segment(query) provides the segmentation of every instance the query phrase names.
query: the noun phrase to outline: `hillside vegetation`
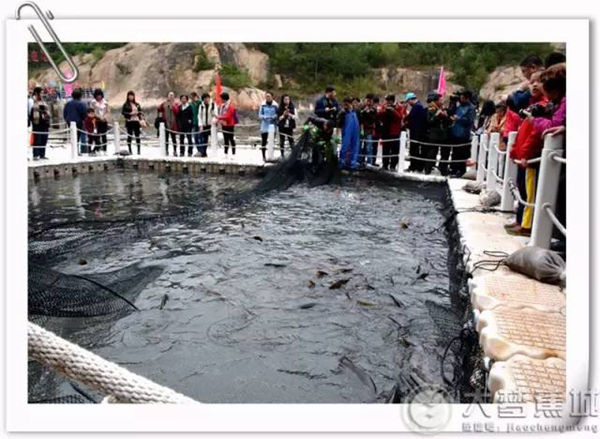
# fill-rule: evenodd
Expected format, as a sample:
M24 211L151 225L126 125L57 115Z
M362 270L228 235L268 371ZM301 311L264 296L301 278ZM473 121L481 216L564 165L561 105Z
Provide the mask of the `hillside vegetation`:
M525 43L334 43L257 43L256 47L270 56L271 70L294 81L302 91L309 93L319 91L328 84L336 84L343 93L360 93L373 87L372 69L379 68L403 67L423 69L438 68L442 65L453 74L449 79L453 82L478 91L485 82L490 72L499 66L517 64L527 55L536 54L543 57L553 51L551 44Z

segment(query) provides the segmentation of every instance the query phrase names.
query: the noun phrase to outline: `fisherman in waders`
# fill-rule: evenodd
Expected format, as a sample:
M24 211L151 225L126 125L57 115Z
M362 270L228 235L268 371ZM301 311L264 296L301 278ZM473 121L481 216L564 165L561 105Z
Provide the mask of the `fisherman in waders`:
M334 122L328 119L316 117L310 117L304 124L304 131L310 131L311 141L313 144L311 161L313 170L316 173L322 166L324 162L333 163L336 161L335 147L336 139L334 135Z
M338 117L338 127L341 128L342 136L342 145L339 158L339 165L340 169L346 168L355 171L358 167L358 158L360 147L360 124L357 113L354 108L352 102L352 98L345 98L343 102L343 108Z

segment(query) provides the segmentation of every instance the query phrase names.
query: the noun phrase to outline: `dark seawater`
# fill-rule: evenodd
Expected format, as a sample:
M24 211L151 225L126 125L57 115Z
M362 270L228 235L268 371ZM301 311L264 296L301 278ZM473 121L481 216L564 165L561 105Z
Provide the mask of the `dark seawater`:
M107 359L205 403L339 403L382 402L381 393L394 387L399 375L417 374L427 382L441 384L440 360L447 342L460 330L459 306L452 303L448 291L453 282L448 271L449 239L443 226L447 195L443 186L401 182L393 184L346 176L341 185L310 188L302 184L235 207L223 202L223 196L251 188L257 180L224 176L163 175L125 171L105 174L95 173L29 184L30 230L61 222L89 220L74 227L92 232L92 237L68 253L46 259L43 266L71 274L103 273L133 264L160 266L161 271L144 285L134 298L138 311L107 318L51 319L50 328ZM126 232L112 233L92 228L90 220L104 221L143 216L169 215L184 211L188 214L136 231L135 221L125 227ZM374 380L376 390L339 361L344 355ZM446 325L440 325L435 313L443 313Z

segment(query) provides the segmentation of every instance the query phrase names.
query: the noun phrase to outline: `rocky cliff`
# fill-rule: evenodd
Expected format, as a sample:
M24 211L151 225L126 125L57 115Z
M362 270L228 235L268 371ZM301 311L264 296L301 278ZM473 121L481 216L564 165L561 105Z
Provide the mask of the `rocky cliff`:
M500 101L502 97L510 94L519 88L524 83L525 79L518 66L506 66L497 68L489 75L488 79L480 91L480 97L483 99L490 99L496 102Z
M194 91L212 91L214 74L219 65L229 64L247 70L251 86L231 91L224 82L224 89L230 92L236 105L243 110L256 110L264 98L265 91L260 87L271 77L281 86L281 76L274 73L270 75L269 57L265 53L241 43L131 43L122 47L108 51L98 60L91 54L74 57L80 69L79 85L98 88L103 82L111 106L117 106L124 102L127 92L132 89L144 107L151 107L160 103L169 91L174 91L177 95ZM420 70L393 67L374 70L374 80L380 88L402 95L408 91L414 91L424 100L428 92L437 87L437 70ZM519 69L514 67L503 67L493 72L481 92L482 97L498 100L500 96L516 89L523 80ZM32 79L42 85L56 80L56 75L49 67ZM453 92L462 86L447 81L448 92ZM303 106L307 107L313 99L307 96ZM208 63L198 63L198 57L205 57ZM206 70L199 68L207 65L212 67Z

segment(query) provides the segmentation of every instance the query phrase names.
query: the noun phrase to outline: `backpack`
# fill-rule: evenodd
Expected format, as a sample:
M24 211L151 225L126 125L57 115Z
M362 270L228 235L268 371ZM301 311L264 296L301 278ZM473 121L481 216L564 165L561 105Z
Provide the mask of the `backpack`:
M234 108L233 115L234 124L239 124L240 122L239 114L238 113L237 108Z

